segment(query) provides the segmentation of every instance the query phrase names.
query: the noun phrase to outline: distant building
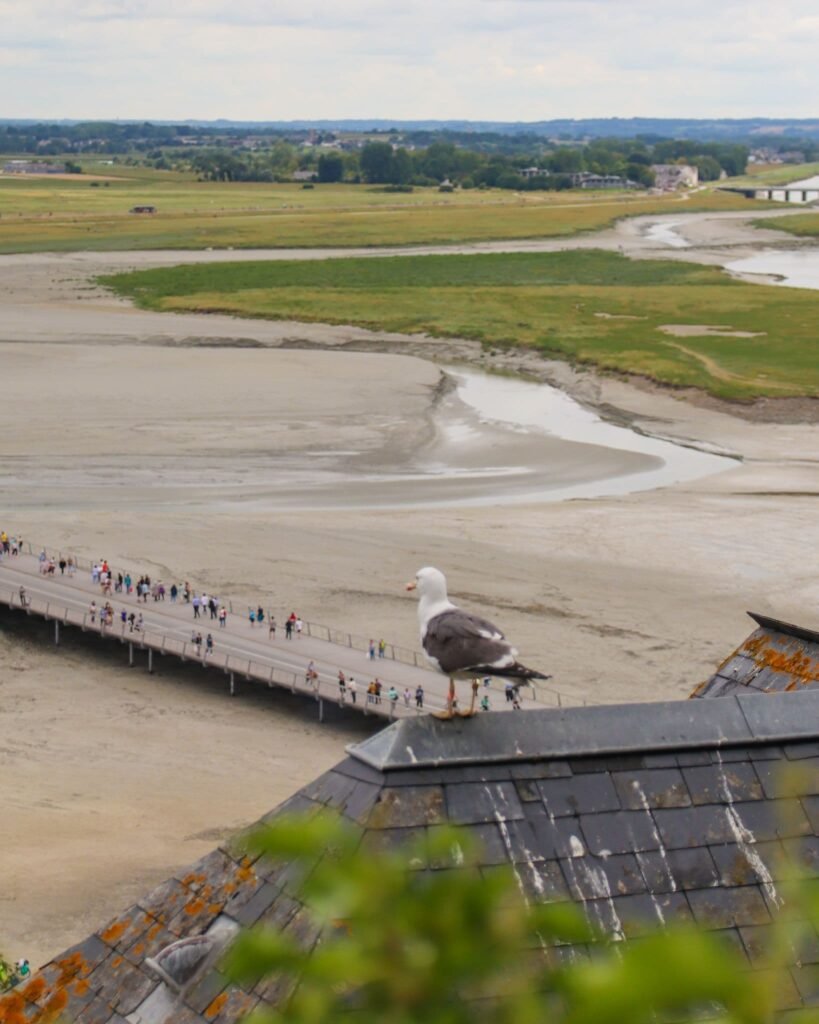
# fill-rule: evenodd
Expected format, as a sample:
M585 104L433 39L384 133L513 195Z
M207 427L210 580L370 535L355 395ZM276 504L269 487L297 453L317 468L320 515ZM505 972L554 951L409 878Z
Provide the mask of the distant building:
M135 214L153 214L157 212L157 208L152 205L136 205L131 208L129 212Z
M527 168L523 168L519 171L519 175L523 178L527 180L538 177L547 177L551 173L547 170L536 167L529 167Z
M698 169L694 166L683 164L659 164L650 166L655 175L655 187L664 191L673 191L678 189L695 187L698 183Z
M5 163L3 169L4 173L13 174L62 174L66 173L66 166L62 163L54 163L39 161L17 160L12 160Z
M572 187L584 189L619 189L640 188L639 184L630 180L617 175L602 175L583 171L571 175Z
M297 170L293 172L292 179L293 181L302 182L312 182L316 180L317 176L316 172L312 170Z

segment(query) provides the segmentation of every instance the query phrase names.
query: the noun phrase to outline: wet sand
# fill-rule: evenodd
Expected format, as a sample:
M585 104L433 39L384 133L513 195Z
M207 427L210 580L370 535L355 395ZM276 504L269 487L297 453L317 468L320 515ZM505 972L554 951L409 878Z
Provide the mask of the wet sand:
M730 471L662 490L590 500L505 506L375 509L269 508L252 487L270 459L307 460L320 451L357 452L365 466L412 459L431 440L441 369L418 354L477 359L474 344L383 336L355 329L141 313L102 293L86 280L106 266L179 262L180 253L0 257L0 362L4 391L0 428L4 486L0 525L31 540L66 546L238 596L262 595L276 609L296 602L305 617L417 647L414 604L401 585L422 563L446 570L455 599L494 618L515 638L525 659L553 673L560 688L595 701L682 698L750 629L746 607L818 627L819 585L806 553L818 545L819 429L809 423L759 423L688 403L661 392L547 363L541 370L591 405L654 433L736 452L745 460ZM21 635L0 630L0 762L4 786L0 937L5 955L41 960L79 938L146 888L213 847L221 833L256 818L342 756L350 729L319 726L293 708L210 691L203 679L152 678L66 648L55 654L44 635ZM602 241L644 253L652 248L634 222ZM708 249L678 251L679 258L710 258L725 240L712 225ZM295 344L297 351L234 350L236 338L253 345ZM509 367L527 369L526 357L511 356ZM397 347L406 355L380 355L373 349ZM369 351L304 351L325 346Z

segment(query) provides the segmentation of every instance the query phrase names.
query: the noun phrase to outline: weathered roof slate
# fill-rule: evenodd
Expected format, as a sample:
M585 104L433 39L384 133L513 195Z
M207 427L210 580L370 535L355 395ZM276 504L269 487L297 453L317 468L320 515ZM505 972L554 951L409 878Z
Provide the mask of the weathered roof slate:
M749 612L750 617L758 624L758 628L722 663L712 677L699 685L692 693L692 697L719 697L744 692L768 693L790 692L819 687L819 633L808 629L755 613Z
M632 938L659 924L692 919L732 943L754 969L780 893L779 882L792 861L819 876L819 689L762 698L744 694L715 703L687 702L499 714L446 723L430 718L403 720L349 750L349 756L269 815L330 806L359 825L366 848L392 848L430 836L444 823L461 823L482 845L481 871L510 863L530 900L579 901L590 921L615 937ZM81 944L56 958L28 983L0 1000L1 1024L45 1024L58 1010L76 1024L230 1024L258 1005L277 1005L286 995L281 979L264 981L249 991L230 984L218 970L208 969L177 995L153 976L144 961L172 941L230 923L243 926L263 921L298 936L309 948L319 937L298 897L291 868L246 856L239 839L228 842L150 893ZM819 1004L819 936L801 952L801 964L782 980L782 1009ZM783 781L781 769L792 764L802 768L793 790ZM588 949L562 946L560 957L587 957ZM443 868L426 854L417 865L422 871Z

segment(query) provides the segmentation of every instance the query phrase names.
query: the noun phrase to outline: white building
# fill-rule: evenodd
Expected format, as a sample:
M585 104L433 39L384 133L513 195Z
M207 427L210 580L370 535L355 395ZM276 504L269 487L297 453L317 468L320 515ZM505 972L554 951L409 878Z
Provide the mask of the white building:
M651 166L651 170L655 173L655 187L664 191L673 191L678 189L695 187L698 183L698 169L694 166L682 164L660 164Z

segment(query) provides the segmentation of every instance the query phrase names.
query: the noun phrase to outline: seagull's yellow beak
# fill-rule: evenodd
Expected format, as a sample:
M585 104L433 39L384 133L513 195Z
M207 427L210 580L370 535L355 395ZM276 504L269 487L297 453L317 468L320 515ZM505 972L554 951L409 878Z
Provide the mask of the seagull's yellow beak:
M408 591L414 591L417 587L417 581L414 580L407 583L405 589Z

